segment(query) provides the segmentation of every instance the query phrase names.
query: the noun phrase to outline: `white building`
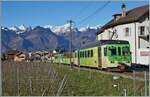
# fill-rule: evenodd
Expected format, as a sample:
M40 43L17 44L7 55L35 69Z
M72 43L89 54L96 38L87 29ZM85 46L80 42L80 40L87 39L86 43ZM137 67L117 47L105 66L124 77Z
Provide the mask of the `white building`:
M122 13L120 14L116 14L112 16L114 16L113 19L103 26L99 32L98 31L97 36L98 40L112 39L119 40L125 40L129 41L131 48L132 59L132 63L134 63L148 65L149 63L150 54L149 49L150 44L149 39L150 30L149 13L149 5L147 5L135 8L126 12L126 7L124 3L122 6Z

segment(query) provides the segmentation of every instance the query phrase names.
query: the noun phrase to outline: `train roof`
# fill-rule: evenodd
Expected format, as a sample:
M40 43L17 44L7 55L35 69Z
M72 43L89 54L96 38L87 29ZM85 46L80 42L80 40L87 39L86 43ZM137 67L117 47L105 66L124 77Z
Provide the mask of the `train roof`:
M89 48L103 45L108 44L129 44L129 42L124 40L100 40L98 41L89 43L85 45L78 49L80 49Z

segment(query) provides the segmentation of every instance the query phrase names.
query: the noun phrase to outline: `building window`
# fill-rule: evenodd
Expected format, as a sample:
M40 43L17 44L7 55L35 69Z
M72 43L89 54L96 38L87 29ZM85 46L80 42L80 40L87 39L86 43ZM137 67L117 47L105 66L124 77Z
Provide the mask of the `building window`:
M128 27L124 29L125 34L126 38L128 36L130 36L130 29Z
M139 35L144 35L145 31L145 27L144 26L140 26L139 29Z
M147 27L147 31L150 32L150 27Z

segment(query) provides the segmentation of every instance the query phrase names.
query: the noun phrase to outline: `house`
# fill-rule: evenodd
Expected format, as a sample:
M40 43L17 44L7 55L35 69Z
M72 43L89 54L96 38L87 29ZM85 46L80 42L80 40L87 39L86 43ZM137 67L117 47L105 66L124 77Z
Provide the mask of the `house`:
M7 60L12 61L14 61L14 58L17 53L19 53L19 51L15 50L9 50L6 54Z
M132 63L147 65L149 64L149 60L150 56L149 47L150 45L149 40L150 28L149 23L150 25L149 18L149 5L146 5L135 8L126 12L126 5L124 4L122 4L122 13L116 14L113 15L113 19L107 23L98 31L97 35L97 39L100 40L110 39L115 40L125 40L129 41L131 49L132 59Z
M8 61L22 61L26 59L26 55L22 52L15 50L11 50L7 52L6 56Z
M19 52L15 55L14 60L15 61L25 61L26 60L26 56L23 52Z

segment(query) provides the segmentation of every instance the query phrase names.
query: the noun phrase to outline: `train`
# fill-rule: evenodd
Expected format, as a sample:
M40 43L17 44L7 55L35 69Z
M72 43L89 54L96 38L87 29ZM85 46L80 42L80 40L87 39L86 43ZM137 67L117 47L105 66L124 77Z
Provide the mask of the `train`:
M126 71L129 66L130 68L131 64L131 58L130 45L128 41L120 40L101 40L91 43L73 51L73 53L68 52L55 54L52 59L54 60L52 61L56 63L67 64L72 64L78 66L94 68L111 71Z

